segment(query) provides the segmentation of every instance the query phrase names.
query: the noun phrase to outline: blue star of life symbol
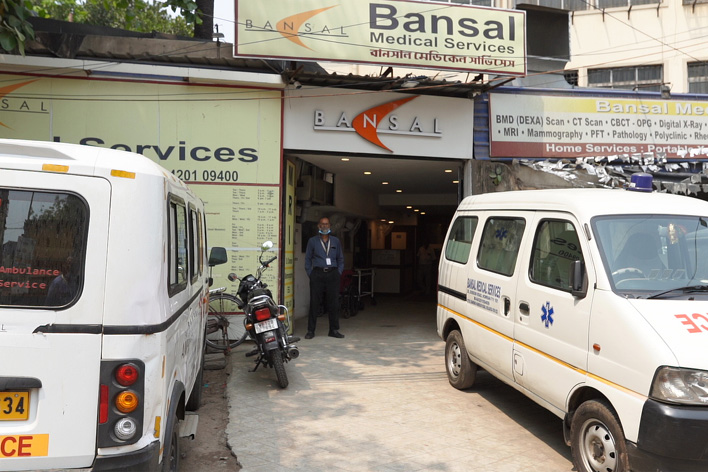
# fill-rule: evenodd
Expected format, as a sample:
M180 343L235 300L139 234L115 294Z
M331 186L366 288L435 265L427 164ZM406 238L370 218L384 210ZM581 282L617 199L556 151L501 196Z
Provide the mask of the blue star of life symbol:
M554 323L553 317L554 311L552 306L551 308L550 302L546 302L546 304L542 306L542 311L543 313L541 319L544 324L547 329Z
M507 237L508 233L508 230L506 229L497 229L495 233L495 238L502 240Z

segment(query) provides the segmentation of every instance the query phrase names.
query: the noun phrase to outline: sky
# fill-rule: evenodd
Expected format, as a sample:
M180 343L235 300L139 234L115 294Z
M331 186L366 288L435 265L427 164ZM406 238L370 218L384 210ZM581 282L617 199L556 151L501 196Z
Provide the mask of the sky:
M234 20L235 0L214 0L214 24L219 26L219 32L224 34L224 41L233 44L235 36L235 24Z

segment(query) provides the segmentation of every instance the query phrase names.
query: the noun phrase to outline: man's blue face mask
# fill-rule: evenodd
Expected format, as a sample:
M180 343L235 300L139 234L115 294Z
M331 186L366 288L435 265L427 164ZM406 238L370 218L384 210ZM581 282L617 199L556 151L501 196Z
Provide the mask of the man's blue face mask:
M319 229L319 233L323 235L331 234L329 233L331 232L330 228L327 228L323 229Z

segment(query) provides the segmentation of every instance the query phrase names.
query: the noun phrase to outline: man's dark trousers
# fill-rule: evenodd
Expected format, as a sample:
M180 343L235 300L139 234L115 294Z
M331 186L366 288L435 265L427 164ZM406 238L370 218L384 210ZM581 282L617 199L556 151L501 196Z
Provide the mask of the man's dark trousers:
M317 317L324 301L329 317L329 332L339 331L339 303L340 275L337 267L333 267L326 271L320 268L314 268L310 277L310 307L307 332L314 333L316 328Z

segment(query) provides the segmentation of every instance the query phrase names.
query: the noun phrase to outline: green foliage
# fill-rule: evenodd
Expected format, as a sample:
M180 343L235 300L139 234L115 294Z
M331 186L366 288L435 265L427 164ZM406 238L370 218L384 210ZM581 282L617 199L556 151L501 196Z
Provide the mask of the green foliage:
M24 57L25 49L24 45L27 39L34 39L34 31L31 24L27 20L32 14L21 0L0 0L0 49L9 52L13 52L16 48Z
M182 16L171 16L165 6L170 6L175 10L170 3L158 3L153 1L141 0L26 0L32 5L32 9L41 17L123 29L140 32L150 32L155 31L163 33L185 36L193 36L193 23L183 11Z
M201 13L198 9L198 6L196 2L191 0L166 0L165 4L171 8L173 12L177 12L178 9L181 10L183 16L189 24L202 24Z

